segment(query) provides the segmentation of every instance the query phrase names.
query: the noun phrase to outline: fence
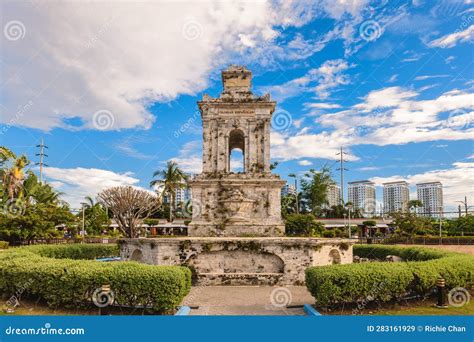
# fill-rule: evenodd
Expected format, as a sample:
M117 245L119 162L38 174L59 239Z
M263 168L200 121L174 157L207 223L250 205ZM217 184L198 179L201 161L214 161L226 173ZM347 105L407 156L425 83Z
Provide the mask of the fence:
M9 244L15 246L25 245L48 244L64 244L85 243L100 244L98 243L107 244L113 244L117 243L118 239L116 238L90 238L86 237L82 239L70 238L44 238L16 241Z
M426 245L474 245L474 236L460 236L458 237L417 237L409 238L411 237L403 238L396 237L384 238L360 238L357 243L366 244L403 244Z

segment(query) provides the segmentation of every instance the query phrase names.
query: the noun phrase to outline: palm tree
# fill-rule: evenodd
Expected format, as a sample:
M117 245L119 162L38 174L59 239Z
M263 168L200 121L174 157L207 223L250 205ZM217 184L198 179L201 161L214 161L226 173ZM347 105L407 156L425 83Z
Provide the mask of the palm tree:
M22 184L25 177L25 173L24 169L29 163L29 161L25 155L17 156L16 154L6 147L0 145L0 175L1 175L3 191L6 191L9 199L13 199L15 197L21 197L23 193L22 188Z
M97 203L96 204L93 198L89 196L84 196L85 202L81 202L81 206L82 204L86 209L94 207Z
M150 183L150 187L158 187L162 189L160 194L163 199L166 194L168 196L170 203L169 219L171 223L173 216L174 200L177 189L185 188L187 185L188 176L180 169L176 162L172 161L168 161L165 169L161 170L158 170L153 173L153 178Z

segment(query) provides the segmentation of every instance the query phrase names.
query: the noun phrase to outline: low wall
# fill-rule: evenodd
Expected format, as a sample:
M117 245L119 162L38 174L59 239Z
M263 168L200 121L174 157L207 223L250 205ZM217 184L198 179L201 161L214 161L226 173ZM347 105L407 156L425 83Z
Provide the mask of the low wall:
M127 260L133 260L149 264L162 265L187 265L194 271L194 284L205 285L304 285L304 272L307 267L351 263L353 241L346 239L292 238L210 238L188 238L126 239L120 240L121 257Z

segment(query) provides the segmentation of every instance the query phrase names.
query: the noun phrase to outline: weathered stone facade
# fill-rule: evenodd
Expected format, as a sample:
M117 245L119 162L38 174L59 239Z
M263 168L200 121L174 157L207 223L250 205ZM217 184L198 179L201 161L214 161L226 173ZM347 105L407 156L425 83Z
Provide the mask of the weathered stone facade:
M283 237L285 231L281 216L280 191L285 182L270 171L270 122L276 104L268 96L258 97L251 93L251 73L243 67L232 66L221 74L225 89L218 99L206 95L199 103L203 124L203 173L192 180L191 185L193 196L192 208L193 216L188 228L189 237L148 239L125 239L121 241L121 255L124 260L134 260L155 265L187 265L194 271L194 284L219 285L254 285L258 284L275 285L304 284L305 270L309 266L352 263L352 244L351 240ZM235 147L243 151L243 173L233 173L230 168L230 154Z
M286 238L269 238L265 237L257 238L191 238L128 239L123 240L121 247L121 255L127 260L134 260L149 264L168 265L185 265L190 266L194 274L194 283L202 285L276 285L304 285L305 269L311 266L352 263L352 242L346 239Z
M281 219L280 191L285 182L270 172L270 122L276 103L270 100L270 96L257 97L251 91L251 72L243 67L232 66L221 73L224 89L219 98L212 98L207 95L198 103L203 123L203 172L191 182L193 197L193 216L189 228L189 236L284 236L284 225ZM232 173L230 167L230 159L231 151L236 148L243 152L243 173Z

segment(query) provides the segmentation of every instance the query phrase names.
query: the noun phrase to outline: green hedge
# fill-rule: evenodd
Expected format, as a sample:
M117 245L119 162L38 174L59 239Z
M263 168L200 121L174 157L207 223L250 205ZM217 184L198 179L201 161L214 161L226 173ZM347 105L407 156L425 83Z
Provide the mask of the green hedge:
M0 249L7 249L9 246L9 242L5 241L0 241Z
M354 255L379 259L384 259L388 255L398 255L408 262L398 262L394 263L384 262L357 263L353 264L311 267L306 270L306 286L315 299L317 304L323 306L330 306L376 300L384 302L399 298L406 295L427 295L435 286L437 278L441 276L446 280L446 287L451 288L459 286L467 287L474 282L474 256L441 251L425 248L415 247L407 248L392 246L356 245L354 249Z
M105 257L115 256L119 255L119 250L118 245L114 244L71 244L69 245L36 245L27 247L29 251L44 257L60 259L93 259Z
M109 285L114 294L115 302L120 305L129 306L148 306L159 312L168 312L176 308L190 289L191 281L191 273L188 268L176 266L159 266L147 265L134 262L100 262L92 260L74 260L116 255L117 248L104 245L64 245L52 246L48 245L17 248L0 253L0 293L7 297L17 294L20 287L22 296L43 299L52 307L87 307L92 305L92 294L103 285Z

